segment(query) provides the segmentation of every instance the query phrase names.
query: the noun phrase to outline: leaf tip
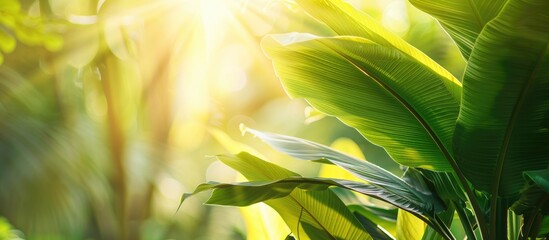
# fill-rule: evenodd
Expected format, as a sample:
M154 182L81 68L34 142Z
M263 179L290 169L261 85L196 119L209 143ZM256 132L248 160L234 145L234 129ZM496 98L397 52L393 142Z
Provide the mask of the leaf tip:
M194 194L191 193L184 193L181 198L180 202L176 211L176 213L178 212L182 205L184 201L188 198Z

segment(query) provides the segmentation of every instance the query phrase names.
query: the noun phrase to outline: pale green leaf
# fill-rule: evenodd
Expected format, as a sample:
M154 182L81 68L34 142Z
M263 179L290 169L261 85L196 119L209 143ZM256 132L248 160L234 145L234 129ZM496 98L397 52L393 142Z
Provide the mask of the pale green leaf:
M199 185L193 193L183 195L182 202L189 197L195 194L208 190L213 190L211 197L207 200L207 204L234 206L246 206L260 202L265 202L269 204L268 200L281 198L287 196L297 188L311 191L310 193L326 191L327 188L333 186L343 188L383 200L389 199L400 198L400 202L405 202L409 205L395 204L403 210L409 211L411 215L421 217L418 213L425 215L430 214L427 212L417 212L418 203L413 200L398 196L390 196L382 189L374 185L369 185L362 183L344 180L336 179L306 178L300 177L291 177L273 181L262 181L246 182L230 184L212 182ZM323 202L323 198L318 198L321 204L325 204L334 208L333 202ZM332 230L328 229L324 232L331 234ZM424 222L425 217L416 219ZM314 209L307 209L308 212L316 210ZM345 212L349 211L346 207L342 209L347 209ZM411 221L416 218L410 218ZM409 228L404 231L410 231ZM354 218L348 218L355 220Z
M295 236L299 235L301 239L371 239L369 235L364 231L358 221L346 207L343 203L331 190L317 191L308 191L296 189L286 197L266 201L265 203L277 211L284 220ZM271 163L265 161L246 153L241 153L233 156L223 155L218 157L219 160L238 171L250 181L270 181L292 177L300 177L295 173Z
M344 169L338 166L330 164L325 164L321 166L318 176L325 178L333 178L350 180L355 181L361 181L360 179ZM341 152L349 155L358 159L365 159L365 158L361 151L359 146L352 140L347 138L339 138L331 144L331 148Z
M273 181L261 181L234 183L232 184L212 182L202 184L197 187L194 192L183 195L182 201L195 194L208 190L214 190L211 196L206 203L208 204L238 206L246 206L271 199L275 199L287 196L296 188L312 191L320 191L325 190L329 187L339 187L390 202L395 200L392 199L397 197L399 201L395 201L395 205L407 211L426 215L428 212L420 209L418 199L407 199L401 196L391 196L382 189L374 185L351 181L338 179L310 178L296 177L292 177ZM398 202L406 202L408 205L401 204Z
M290 229L286 225L282 218L279 216L277 212L267 205L262 203L260 203L239 209L242 215L246 226L246 233L247 239L283 239L290 233Z
M426 228L426 224L415 216L405 211L399 209L397 221L396 232L397 230L396 239L399 240L421 240Z
M379 23L369 16L345 2L341 0L297 0L298 4L308 13L312 16L325 24L338 34L342 36L357 36L365 38L383 46L398 50L404 55L416 60L426 69L446 80L443 82L456 99L459 101L461 83L445 69L438 64L423 53L409 44L401 38L387 30Z
M427 191L420 191L403 180L382 168L366 161L360 160L320 144L298 138L262 132L247 128L246 131L250 132L272 146L276 149L289 155L302 160L314 160L323 159L328 161L345 169L373 186L379 188L381 199L401 208L414 212L430 216L444 208L437 198Z

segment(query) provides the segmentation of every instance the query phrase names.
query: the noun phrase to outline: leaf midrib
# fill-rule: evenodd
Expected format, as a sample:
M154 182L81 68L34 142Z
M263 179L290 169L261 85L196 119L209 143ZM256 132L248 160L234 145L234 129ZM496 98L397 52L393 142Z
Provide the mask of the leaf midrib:
M358 165L359 169L361 169L365 172L374 172L378 175L382 176L386 181L396 183L401 187L410 189L410 193L419 198L426 197L419 192L414 191L407 182L403 181L403 180L392 173L382 168L376 168L377 166L366 161L361 161L355 158L344 153L342 153L328 147L320 146L322 150L328 151L332 151L338 154L330 155L326 159L331 162L337 162L339 167L346 169L351 168L351 167L342 166L338 164L347 165L356 165L351 161L356 161ZM369 184L374 185L396 195L400 195L396 192L374 183L366 179L362 179L367 181ZM368 178L368 177L361 174L357 172L357 174L363 177ZM353 170L348 170L346 171L353 172ZM342 160L347 158L350 160ZM409 201L413 201L407 197ZM372 164L374 166L368 166Z
M338 151L329 147L324 146L302 139L306 143L310 144L319 149L318 151L322 152L324 151L333 153L322 154L324 159L331 162L340 167L352 172L354 172L362 177L369 178L358 172L357 169L351 170L351 167L346 165L353 165L358 164L359 169L364 172L375 172L375 175L381 175L386 182L398 183L398 186L410 189L409 193L420 199L426 196L410 187L410 185L392 173L382 168L376 168L377 166L366 161L362 161L346 154ZM258 131L249 129L250 132L268 142L280 142L280 138L270 134L258 132ZM389 193L396 195L401 196L398 192L390 190L373 182L366 179L362 179L367 181L370 184L385 190ZM294 155L300 155L298 156L293 156L299 159L307 160L309 155L308 153L299 153L293 152ZM418 201L405 196L404 198L411 202L416 202ZM347 188L350 190L354 191L353 189ZM316 158L316 156L310 158ZM277 180L276 178L271 180ZM421 207L421 204L417 205ZM277 146L281 148L283 147ZM372 165L374 166L367 166Z
M318 41L322 44L336 53L348 62L365 75L370 77L372 79L392 96L410 113L414 116L414 117L428 134L435 144L439 149L450 164L455 161L440 139L434 131L421 115L409 104L405 100L405 99L389 86L384 83L373 74L369 73L366 69L361 68L360 66L347 56L336 49L321 41Z
M473 13L475 17L477 23L479 27L479 30L482 30L486 23L482 18L478 9L474 3L473 0L467 0L468 3L473 11ZM477 31L477 37L479 33Z
M318 219L293 196L294 194L295 193L291 193L286 197L288 197L302 208L315 222L321 227L324 232L334 240L338 240L324 227L324 225L320 223L319 219ZM266 178L277 181L275 180L277 179L271 179L267 173L260 168L253 165L250 165L254 168L258 170L263 173ZM305 190L299 189L296 190L303 191ZM302 177L298 175L296 176L293 177ZM298 219L298 223L300 220L301 219ZM296 230L299 231L299 229Z
M322 228L333 240L337 240L320 222L310 211L306 208L293 196L294 194L295 193L291 193L288 197L302 208L304 211L308 213L317 224L322 227ZM421 216L416 213L412 212L409 212L412 214L417 217L418 217L423 220L425 220L420 217ZM300 191L304 191L306 190L300 189L295 189ZM345 188L350 190L353 191L355 191L351 189L346 187ZM379 199L385 201L385 200L378 198ZM412 201L408 199L411 203ZM313 183L313 181L310 182ZM298 231L300 230L298 229L297 229Z
M534 84L542 62L543 62L543 59L549 48L549 41L546 45L544 52L542 51L532 72L527 82L523 87L519 96L519 98L511 113L511 117L508 123L502 143L502 147L498 156L498 159L496 163L496 176L493 183L492 196L497 196L499 190L499 186L501 182L501 177L507 153L513 132L517 123L519 114L522 110L525 101L531 88Z
M288 197L297 204L301 207L301 209L307 213L322 229L331 239L336 240L337 240L325 227L324 225L320 223L320 219L319 221L316 216L315 216L306 208L301 204L301 202L296 199L293 195L295 193L291 193ZM296 189L300 191L306 191L301 189L300 189ZM298 219L298 223L299 222L302 220ZM296 230L299 231L299 228Z
M339 179L312 179L306 178L299 176L288 178L272 180L261 185L256 186L263 186L280 183L291 183L298 184L293 188L299 190L305 190L299 187L299 185L304 184L310 184L327 185L327 188L332 187L338 187L373 197L390 204L396 205L380 197L373 195L371 195L361 192L359 187L354 188L346 185L337 181ZM406 200L425 213L430 212L424 208L421 203L421 200L417 199L413 199L409 197L401 195L398 192L392 191L382 186L375 184L369 184L376 187L380 190L382 190L388 193ZM219 186L222 188L236 186L233 184L220 184ZM353 181L343 180L348 182L353 184ZM410 189L414 194L415 190Z
M373 79L383 88L390 93L419 121L421 125L428 133L431 138L442 153L450 165L454 172L458 177L474 210L477 222L480 228L483 235L487 235L487 230L484 224L484 218L481 211L480 206L477 201L474 194L473 190L468 186L467 180L461 171L452 155L449 152L442 143L438 137L430 127L416 111L408 104L393 90L388 86L384 84L378 79L367 73L367 71L361 68L345 55L334 49L322 42L320 42L330 49L338 54L364 74L371 77Z
M519 115L521 111L528 93L530 89L535 82L536 76L538 72L546 52L549 48L549 40L546 44L545 50L541 53L539 57L535 67L527 82L523 87L519 96L518 102L514 107L511 113L511 117L507 126L504 137L502 141L502 145L496 164L496 169L494 181L492 185L492 191L491 189L492 198L490 202L491 209L495 209L497 204L498 195L499 193L503 167L505 163L506 156L514 129ZM495 225L497 215L497 211L492 211L490 215L490 225L496 226ZM497 230L495 227L490 227L490 235L494 236Z
M320 226L324 232L334 240L337 240L326 228L315 215L314 215L306 208L294 197L294 193L290 193L287 197L288 197L297 204ZM271 180L272 181L277 181L277 179L273 179L270 177L268 172L264 171L264 169L263 169L251 164L246 164L253 169L255 169L259 172L263 174L264 177ZM293 178L294 177L300 177L301 179L301 176L291 172ZM296 190L300 191L304 191L306 190L298 189ZM290 170L282 169L288 171L287 173L290 173ZM296 230L299 231L299 229ZM289 177L284 177L287 178Z
M390 189L371 182L369 180L369 184L377 187L383 190L396 196L402 197L412 203L415 203L418 207L423 208L422 204L417 204L418 200L419 199L426 197L426 196L416 191L412 188L406 182L401 180L402 179L396 178L398 179L389 179L391 180L398 183L401 187L409 188L409 193L412 194L418 198L418 199L412 199L411 197L405 196L404 196L395 190ZM343 184L344 188L345 188L352 191L357 191L353 189L344 185ZM387 202L390 204L393 204L384 199L378 198L381 200ZM347 167L340 166L341 165L335 164L343 168L347 170ZM339 162L336 160L330 160L330 161L334 162L332 161ZM373 197L377 198L378 197L372 196ZM349 163L344 163L347 164ZM427 212L429 211L424 211Z
M461 82L460 82L450 73L444 68L437 63L412 45L405 41L395 36L395 43L387 39L378 33L374 31L370 31L370 35L374 35L378 38L383 40L387 44L406 56L411 58L416 59L411 53L407 52L402 49L398 47L396 43L399 43L399 41L410 48L411 51L415 51L419 55L424 57L434 65L438 67L440 71L446 71L447 76L444 75L436 71L438 69L435 69L427 63L419 62L419 63L427 68L431 72L436 75L443 77L447 80L459 86L462 86ZM340 36L344 36L349 34L343 34L339 31L323 21L318 19ZM350 16L349 21L350 19L353 23L362 27L361 22ZM339 6L331 4L331 6L337 9L342 12L346 11ZM384 30L386 29L381 29L381 31L386 31L387 34L393 34L389 31ZM355 36L358 37L364 37L362 36ZM358 10L361 15L360 10L356 9ZM312 16L316 19L318 18ZM377 42L372 40L373 42Z

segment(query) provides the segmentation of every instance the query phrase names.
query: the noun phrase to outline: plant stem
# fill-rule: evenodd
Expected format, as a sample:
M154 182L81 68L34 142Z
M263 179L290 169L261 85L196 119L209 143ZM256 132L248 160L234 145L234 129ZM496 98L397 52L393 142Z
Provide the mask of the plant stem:
M472 226L467 214L461 206L465 204L455 204L456 206L456 210L465 232L468 240L476 240L476 237L473 230L473 226Z
M482 235L483 239L487 239L488 235L488 231L484 217L484 213L482 211L473 191L469 185L465 177L457 165L457 164L452 157L450 162L453 169L454 169L454 173L458 178L464 190L465 190L467 199L472 206L476 221L478 225Z
M442 219L436 215L435 216L435 222L440 226L441 230L445 232L447 239L454 240L456 239L455 236L453 236L452 232L448 228Z
M496 197L492 196L491 202L494 198L496 202L496 208L491 210L491 215L490 222L491 232L490 239L507 239L507 225L508 207L507 200L503 199L504 198Z
M416 213L410 212L411 213L415 216L429 225L443 237L447 240L455 240L455 238L451 232L440 218L436 218L436 214L434 218L421 215Z

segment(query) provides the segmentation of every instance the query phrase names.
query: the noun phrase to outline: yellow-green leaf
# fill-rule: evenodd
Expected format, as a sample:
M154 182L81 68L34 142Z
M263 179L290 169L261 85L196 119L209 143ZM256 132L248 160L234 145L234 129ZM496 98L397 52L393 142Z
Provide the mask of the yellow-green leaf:
M355 128L373 143L384 147L394 160L403 165L441 171L451 171L451 142L459 107L459 100L447 86L452 85L458 90L460 86L426 68L421 62L391 47L387 47L359 37L336 37L324 38L306 34L288 34L267 37L262 41L262 46L273 61L274 67L287 92L291 97L304 98L315 108L329 115L335 116L348 125Z

